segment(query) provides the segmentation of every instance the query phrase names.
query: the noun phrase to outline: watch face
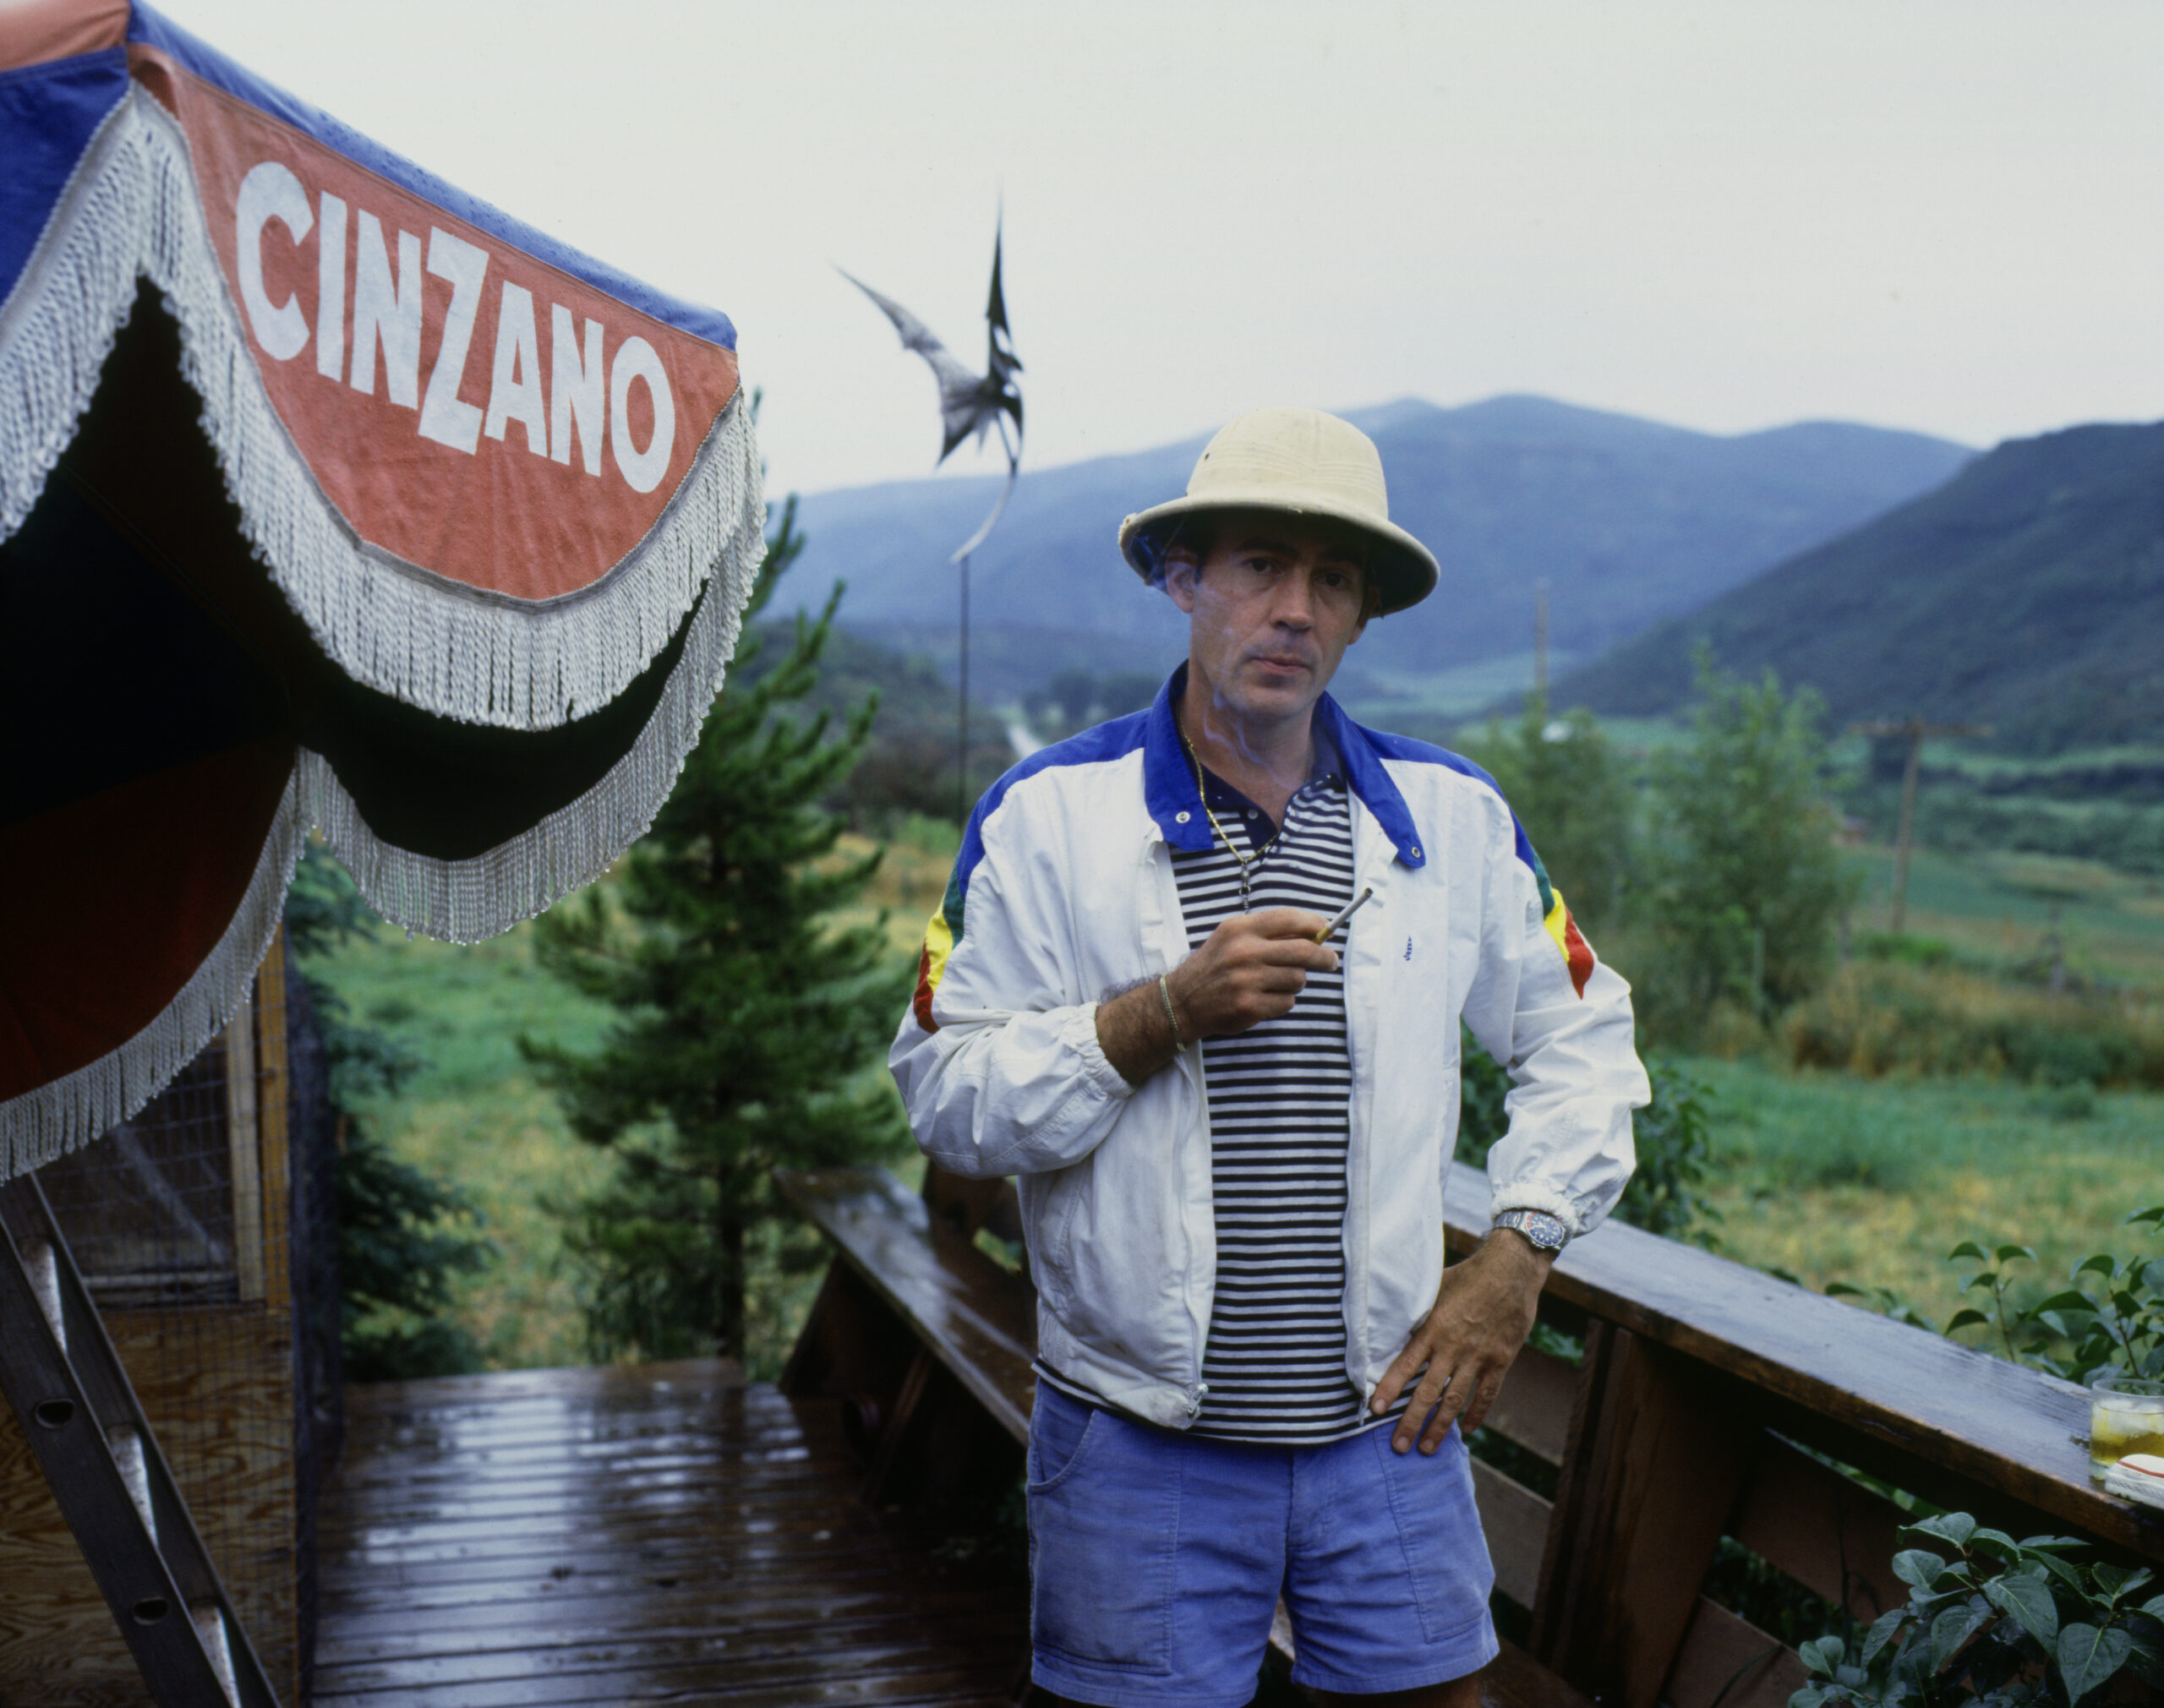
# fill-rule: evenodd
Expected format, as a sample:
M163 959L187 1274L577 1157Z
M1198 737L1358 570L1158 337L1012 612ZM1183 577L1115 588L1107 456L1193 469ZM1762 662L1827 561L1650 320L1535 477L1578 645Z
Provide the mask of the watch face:
M1538 1248L1544 1250L1558 1250L1567 1241L1568 1229L1560 1219L1546 1213L1535 1211L1511 1211L1496 1218L1497 1225L1511 1227L1521 1232Z

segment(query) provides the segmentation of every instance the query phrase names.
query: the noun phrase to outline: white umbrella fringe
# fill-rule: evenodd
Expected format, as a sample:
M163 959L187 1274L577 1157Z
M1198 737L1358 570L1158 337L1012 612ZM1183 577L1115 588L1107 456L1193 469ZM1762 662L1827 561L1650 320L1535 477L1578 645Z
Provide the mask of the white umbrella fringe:
M325 652L356 681L437 716L514 730L551 729L610 702L675 636L720 560L742 548L745 516L758 510L754 428L740 396L718 418L655 526L595 587L546 603L516 602L474 592L363 543L329 501L270 404L211 244L183 132L147 91L131 88L99 128L0 314L0 539L20 527L90 401L100 370L146 276L159 289L181 330L185 374L203 403L202 423L254 550Z

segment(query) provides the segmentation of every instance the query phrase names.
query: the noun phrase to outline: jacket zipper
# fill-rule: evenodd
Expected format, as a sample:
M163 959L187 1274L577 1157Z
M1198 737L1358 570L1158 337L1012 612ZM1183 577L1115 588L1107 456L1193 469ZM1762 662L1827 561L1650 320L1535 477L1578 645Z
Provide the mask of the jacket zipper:
M1346 1336L1347 1377L1365 1397L1369 1309L1367 1231L1372 1228L1371 1208L1367 1202L1373 1139L1371 1119L1363 1120L1359 1098L1363 1067L1352 964L1352 931L1347 930L1344 953L1346 962L1347 1048L1354 1105L1348 1110L1347 1285L1343 1309ZM1354 893L1364 885L1375 885L1379 913L1387 914L1387 902L1373 877L1369 849L1361 832L1373 827L1371 816L1364 814L1357 795L1348 804L1352 813L1355 856ZM1360 1173L1356 1196L1351 1171L1357 1160ZM1358 1300L1358 1322L1351 1305ZM1372 930L1375 922L1372 914L1366 922Z
M1161 938L1172 940L1174 966L1185 946L1185 927L1179 909L1176 884L1170 870L1169 852L1159 854L1166 844L1153 822L1145 839L1144 860L1149 881L1155 882L1159 902L1156 922ZM1200 1379L1208 1316L1205 1312L1204 1332L1192 1341L1191 1379L1183 1392L1183 1410L1190 1422L1199 1415L1209 1386ZM1201 1070L1199 1040L1189 1059L1188 1051L1181 1051L1175 1065L1189 1085L1194 1103L1201 1106L1203 1125L1207 1123L1206 1091ZM1195 1247L1191 1230L1187 1237L1187 1292L1194 1285ZM1157 945L1145 944L1145 958ZM1169 912L1163 904L1168 892L1172 901ZM1181 1225L1188 1230L1188 1216L1183 1210Z

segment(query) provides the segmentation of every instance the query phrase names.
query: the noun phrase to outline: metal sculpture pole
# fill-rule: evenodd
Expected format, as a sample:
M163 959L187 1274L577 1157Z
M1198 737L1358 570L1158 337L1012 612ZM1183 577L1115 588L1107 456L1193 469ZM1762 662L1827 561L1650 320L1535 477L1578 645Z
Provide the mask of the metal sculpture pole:
M939 385L943 438L940 464L965 439L974 437L981 445L986 433L996 426L1008 458L1008 474L997 501L979 529L948 559L959 571L958 816L965 824L970 805L968 766L969 737L969 573L970 559L1003 515L1017 481L1023 427L1022 402L1013 377L1023 366L1014 355L1004 306L1002 278L1003 233L996 228L994 259L986 312L989 347L986 373L979 375L953 356L921 321L904 308L844 271L844 275L884 313L899 332L904 347L921 354L932 368ZM1014 423L1012 439L1008 433L1008 417Z
M970 806L968 767L969 731L970 568L972 552L989 534L1003 513L1014 487L1019 468L1019 445L1009 441L1003 417L996 423L1009 464L1008 478L993 508L975 534L950 559L959 570L959 617L958 761L958 822L966 823Z
M957 822L966 825L970 807L968 771L969 657L970 617L969 599L970 557L965 554L959 556L959 606Z

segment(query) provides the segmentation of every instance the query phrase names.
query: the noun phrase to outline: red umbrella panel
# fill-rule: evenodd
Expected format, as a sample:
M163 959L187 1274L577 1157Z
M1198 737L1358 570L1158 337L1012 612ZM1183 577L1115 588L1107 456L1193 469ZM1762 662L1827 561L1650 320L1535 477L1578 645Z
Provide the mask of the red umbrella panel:
M730 322L568 250L268 85L144 7L31 3L0 17L0 1179L82 1142L140 1107L217 1031L268 945L303 837L318 829L380 913L429 935L467 941L502 930L598 875L653 821L719 688L763 548L758 459Z

